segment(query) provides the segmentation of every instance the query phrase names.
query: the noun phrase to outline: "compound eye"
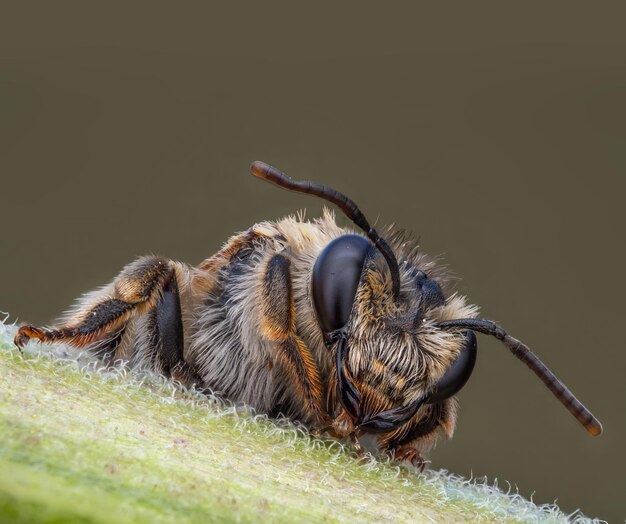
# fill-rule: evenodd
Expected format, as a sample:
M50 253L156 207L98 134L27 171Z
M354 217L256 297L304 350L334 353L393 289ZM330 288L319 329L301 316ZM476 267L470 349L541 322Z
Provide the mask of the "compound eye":
M473 331L465 331L464 336L464 342L460 353L456 359L437 383L429 397L428 403L432 403L444 400L451 397L461 390L468 380L472 373L476 361L477 351L477 347L476 336Z
M351 234L342 236L329 243L320 254L314 266L312 276L312 295L315 308L321 328L327 334L345 326L349 319L363 268L367 252L371 247L370 242L363 237Z

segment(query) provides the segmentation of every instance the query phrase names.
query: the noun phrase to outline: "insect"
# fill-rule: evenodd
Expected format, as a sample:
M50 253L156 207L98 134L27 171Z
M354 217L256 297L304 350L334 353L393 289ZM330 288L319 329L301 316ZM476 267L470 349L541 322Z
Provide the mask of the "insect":
M47 342L63 341L73 346L90 349L109 362L123 360L134 366L159 372L186 385L209 389L235 402L243 402L270 416L287 415L314 430L351 442L358 453L365 436L372 435L377 450L423 469L424 455L440 434L453 435L457 408L455 396L471 376L477 353L476 332L494 336L524 362L592 435L600 435L603 426L525 345L491 321L477 318L477 309L462 296L448 292L450 282L444 271L401 234L390 229L380 236L352 200L330 188L313 182L295 181L266 163L253 162L252 175L289 190L315 195L336 205L362 232L356 232L338 226L329 210L313 222L293 217L259 223L229 239L220 251L195 267L156 256L143 257L126 266L111 284L84 296L56 328L21 326L14 341L19 348L32 339Z

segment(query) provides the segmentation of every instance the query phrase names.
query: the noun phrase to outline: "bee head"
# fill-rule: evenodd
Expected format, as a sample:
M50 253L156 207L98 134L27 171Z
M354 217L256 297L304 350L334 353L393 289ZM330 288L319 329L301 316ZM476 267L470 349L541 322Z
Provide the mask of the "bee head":
M314 265L311 284L313 302L327 347L335 354L335 371L336 395L351 418L349 426L365 432L388 431L402 424L412 417L423 404L442 401L454 395L465 385L473 370L476 358L476 337L472 331L457 333L441 330L437 325L442 319L475 315L476 309L465 305L463 299L454 295L447 300L438 280L445 279L428 260L414 254L398 266L400 287L397 297L392 292L393 279L385 258L374 243L363 236L348 234L335 239L324 248ZM430 278L424 269L432 270L439 278Z
M579 422L594 436L602 432L601 424L527 347L491 321L476 318L477 308L466 306L462 297L445 295L433 267L415 255L398 259L399 245L393 249L375 230L352 200L332 188L309 181L295 181L280 171L262 162L254 162L251 167L252 174L286 189L315 195L338 206L367 236L345 235L330 242L321 252L314 266L312 280L313 302L325 341L335 360L334 376L335 394L348 417L347 434L392 431L410 420L424 404L443 401L457 393L470 378L476 358L476 332L494 336L533 371Z

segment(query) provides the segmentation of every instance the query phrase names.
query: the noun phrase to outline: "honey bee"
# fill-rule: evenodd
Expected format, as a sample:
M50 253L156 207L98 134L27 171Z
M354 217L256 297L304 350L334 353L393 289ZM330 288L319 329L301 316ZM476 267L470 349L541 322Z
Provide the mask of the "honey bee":
M126 266L111 284L84 296L55 328L21 325L14 342L20 348L33 338L43 343L60 341L95 352L107 362L124 361L134 367L156 371L185 385L207 390L271 416L285 415L320 433L350 442L359 454L368 435L377 451L424 469L424 455L441 434L450 437L455 429L457 406L455 396L472 374L477 354L476 332L494 336L526 364L592 436L601 434L602 425L525 345L491 321L477 318L478 308L450 290L450 277L401 232L389 227L381 237L352 200L331 188L313 182L295 181L266 163L253 162L252 175L289 190L315 195L337 206L362 232L339 227L330 211L312 221L291 217L256 224L229 239L221 250L195 267L156 256L143 257Z

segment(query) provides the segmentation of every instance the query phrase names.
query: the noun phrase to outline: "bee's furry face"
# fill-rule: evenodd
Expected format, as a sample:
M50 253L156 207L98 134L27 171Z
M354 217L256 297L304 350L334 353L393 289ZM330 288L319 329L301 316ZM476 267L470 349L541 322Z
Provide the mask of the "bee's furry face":
M397 302L392 299L387 268L377 251L373 248L368 254L355 297L354 306L348 326L348 348L359 348L349 352L347 362L355 384L361 395L361 404L365 411L374 414L395 406L411 403L431 390L459 355L464 343L464 336L441 330L436 326L440 321L455 318L474 318L478 312L477 307L466 305L464 297L454 294L446 297L442 289L449 288L449 278L430 261L415 254L412 259L403 259L401 279L402 283L401 300Z
M335 356L335 369L332 375L330 393L337 417L335 426L338 434L349 434L353 431L387 431L400 426L420 410L429 410L428 404L450 398L465 384L475 364L476 342L473 334L445 331L439 328L439 322L462 315L466 318L475 317L478 308L466 306L464 298L454 294L445 294L441 287L448 288L450 279L429 260L418 254L414 243L404 240L402 233L392 234L393 256L402 255L398 276L398 293L393 293L393 281L388 262L377 248L362 237L351 234L340 236L324 248L316 261L311 282L315 308L327 345Z

